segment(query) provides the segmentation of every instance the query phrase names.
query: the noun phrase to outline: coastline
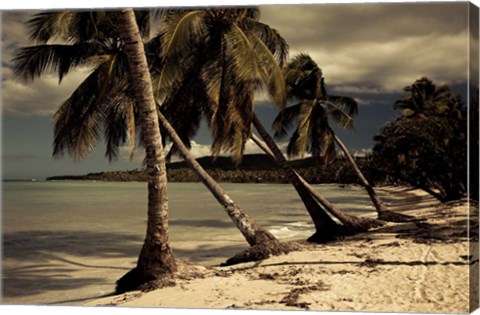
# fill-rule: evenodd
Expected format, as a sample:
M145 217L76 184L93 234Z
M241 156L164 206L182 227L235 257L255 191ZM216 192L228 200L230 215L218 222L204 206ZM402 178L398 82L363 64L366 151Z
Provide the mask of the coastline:
M179 259L179 270L175 286L148 292L137 291L90 301L83 305L94 306L160 307L212 308L219 309L236 308L245 309L343 311L389 312L393 309L397 312L420 312L465 313L469 311L469 275L470 270L478 270L478 258L469 257L469 247L467 231L469 204L463 201L444 205L421 190L402 187L382 187L377 189L388 191L392 197L385 201L391 210L427 219L421 222L399 223L390 223L378 229L329 244L317 245L301 242L302 249L285 255L276 256L260 262L240 264L228 267L195 264ZM471 288L478 297L478 288Z

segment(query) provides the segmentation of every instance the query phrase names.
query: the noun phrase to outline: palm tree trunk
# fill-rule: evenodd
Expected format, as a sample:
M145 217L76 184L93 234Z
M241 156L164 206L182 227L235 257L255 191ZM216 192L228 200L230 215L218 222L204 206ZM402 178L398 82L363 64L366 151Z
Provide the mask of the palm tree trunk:
M377 216L379 220L394 222L406 222L411 221L416 219L412 216L403 214L392 211L387 209L376 193L371 185L365 177L361 171L350 153L345 145L341 140L334 132L333 130L330 130L334 137L334 141L339 145L355 171L357 175L360 180L361 185L365 188L372 202L375 207L377 212Z
M289 165L287 166L292 169L292 170L301 182L313 197L323 206L349 230L352 231L359 231L367 229L373 227L381 226L383 224L379 221L366 218L359 218L351 216L346 214L331 203L317 191L302 177ZM265 153L271 157L274 162L278 163L275 156L266 144L260 140L255 134L251 134L251 138Z
M128 60L132 83L139 108L143 140L145 145L148 182L148 205L147 228L145 240L135 268L117 281L117 293L135 289L143 284L154 285L155 281L170 275L176 270L176 266L168 238L168 205L166 169L164 153L152 88L151 80L144 51L144 47L139 32L134 13L132 9L124 9L118 13L118 26L125 43L125 50Z
M322 209L312 196L309 191L302 183L298 175L288 163L288 162L271 137L254 114L252 122L255 127L273 155L276 162L284 171L288 181L292 184L302 200L316 228L316 233L309 238L309 241L318 242L324 242L335 238L335 236L344 233L340 225L335 222L324 209Z
M257 224L244 212L237 205L226 193L222 188L203 168L196 160L189 150L185 145L169 122L159 110L158 112L159 120L162 126L166 131L173 142L182 155L185 160L192 168L196 173L204 184L211 192L217 200L223 207L235 225L241 232L247 241L251 246L258 245L263 243L278 240L270 232Z
M374 206L380 218L382 212L388 211L387 209L376 193L371 185L360 170L353 157L341 139L335 134L333 130L330 130L334 138L334 140L339 146L345 155L358 177L362 186L365 188Z

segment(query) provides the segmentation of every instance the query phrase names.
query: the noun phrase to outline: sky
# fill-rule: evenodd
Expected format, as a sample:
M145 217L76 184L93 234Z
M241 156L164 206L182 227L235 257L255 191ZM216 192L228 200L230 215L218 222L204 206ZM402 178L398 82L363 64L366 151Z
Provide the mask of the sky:
M339 135L352 150L369 150L373 144L373 137L382 125L400 115L391 108L395 100L401 98L403 88L423 76L427 76L438 84L448 84L465 99L468 79L468 55L469 35L467 2L443 3L369 3L294 5L271 5L261 6L261 21L278 30L290 45L290 58L301 52L310 54L322 69L329 93L353 97L359 104L359 114L355 119L356 127L354 133L336 129ZM49 74L26 85L12 79L11 59L16 49L30 44L24 23L34 11L4 11L1 19L2 31L1 45L2 75L1 101L3 137L2 147L3 179L14 179L42 178L55 175L80 174L110 170L127 170L141 167L142 156L138 153L133 161L128 161L128 153L110 165L104 157L105 148L102 143L83 161L74 161L67 157L60 159L52 159L52 115L58 107L88 74L90 69L83 69L70 73L59 86L57 77ZM265 126L269 127L278 112L262 94L256 97L256 111ZM192 148L196 156L208 155L211 139L204 123ZM246 153L260 152L252 144L248 143Z

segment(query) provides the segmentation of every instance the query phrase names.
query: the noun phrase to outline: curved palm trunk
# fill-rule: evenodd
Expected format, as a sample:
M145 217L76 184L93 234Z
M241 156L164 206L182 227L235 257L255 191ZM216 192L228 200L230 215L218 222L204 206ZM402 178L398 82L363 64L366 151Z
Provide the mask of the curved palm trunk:
M412 216L398 213L393 211L388 210L376 193L371 185L365 177L359 168L354 159L345 145L341 140L334 132L333 130L330 130L334 137L334 141L339 145L355 171L359 179L361 184L366 190L372 202L376 209L377 213L378 219L385 221L396 222L406 222L410 221L414 219Z
M147 228L145 240L135 268L117 281L117 293L135 289L143 284L150 284L171 274L176 270L176 266L168 238L168 208L167 183L165 159L158 122L151 81L143 46L133 10L125 9L118 13L118 26L125 43L125 51L128 59L132 82L139 109L143 140L145 144L147 170L148 178L148 207Z
M288 181L292 184L302 200L316 228L316 233L308 239L311 241L315 241L322 242L336 237L334 236L346 232L341 230L341 226L334 221L324 209L322 209L312 196L310 192L302 183L298 175L288 163L282 153L278 148L273 140L258 119L254 113L252 122L255 127L273 155L273 158L284 171ZM326 210L330 212L330 208Z
M238 207L235 202L231 199L217 182L209 175L197 161L185 145L169 122L159 110L158 113L158 117L160 122L167 132L169 136L186 161L196 173L204 184L211 192L217 200L223 207L235 225L241 232L247 241L252 246L271 241L277 241L276 237L274 236L268 231L254 222L251 218Z
M376 209L379 216L380 216L382 212L388 211L387 209L376 193L371 185L360 170L353 157L341 139L335 134L333 130L330 130L334 138L334 140L340 147L350 163L358 177L362 186L365 188L372 202Z
M302 184L317 201L323 206L336 218L340 221L343 225L351 227L358 225L357 218L347 215L344 213L324 197L317 191L299 174L289 165L287 167L291 168ZM273 153L266 144L255 135L253 133L250 137L255 144L267 154L270 156L275 163L278 163ZM285 157L282 158L285 159Z

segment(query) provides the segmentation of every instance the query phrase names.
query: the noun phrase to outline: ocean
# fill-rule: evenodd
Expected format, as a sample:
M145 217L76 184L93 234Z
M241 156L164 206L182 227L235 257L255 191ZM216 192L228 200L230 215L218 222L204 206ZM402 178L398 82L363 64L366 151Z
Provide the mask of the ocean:
M146 226L147 194L146 183L128 182L108 182L66 181L50 182L39 181L35 182L3 182L2 229L2 276L2 304L43 304L80 305L112 291L116 280L134 266L144 238ZM217 265L248 246L246 242L208 190L200 183L168 183L169 206L170 240L175 256L206 265ZM304 240L313 233L314 229L300 199L291 185L279 184L247 184L221 183L222 186L233 200L258 223L268 229L281 240ZM332 185L315 185L316 189L345 212L356 215L374 215L374 209L364 190L360 187Z

